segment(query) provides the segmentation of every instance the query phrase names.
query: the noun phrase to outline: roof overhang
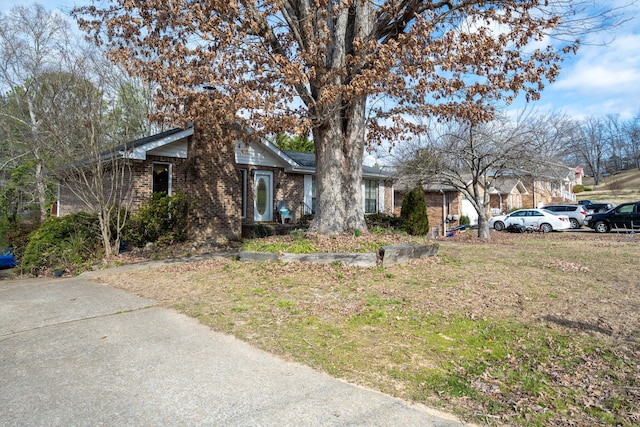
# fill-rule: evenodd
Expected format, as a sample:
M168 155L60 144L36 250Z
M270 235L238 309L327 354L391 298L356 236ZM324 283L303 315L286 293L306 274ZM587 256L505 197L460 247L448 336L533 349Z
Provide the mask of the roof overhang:
M165 137L151 141L143 145L137 146L130 150L120 152L120 155L124 158L135 160L146 160L148 153L153 154L153 150L158 150L166 147L171 144L189 137L193 135L194 131L194 127L191 127L176 133L174 133ZM172 157L183 158L187 158L187 147L185 142L184 147L176 147L172 152Z

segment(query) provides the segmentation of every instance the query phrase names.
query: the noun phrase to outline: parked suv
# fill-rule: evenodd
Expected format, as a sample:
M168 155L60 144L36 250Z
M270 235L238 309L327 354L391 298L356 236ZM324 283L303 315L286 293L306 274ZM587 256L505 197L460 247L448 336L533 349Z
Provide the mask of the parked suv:
M598 213L605 212L611 209L616 206L612 203L608 202L593 202L584 206L589 213Z
M640 200L639 202L625 203L618 206L604 213L596 213L587 215L585 219L584 224L589 227L600 233L605 233L615 229L620 229L628 231L635 230L640 230Z
M577 229L581 227L584 223L585 217L588 213L584 205L560 204L552 205L544 206L543 209L553 212L555 214L563 214L569 216L570 223L572 229Z

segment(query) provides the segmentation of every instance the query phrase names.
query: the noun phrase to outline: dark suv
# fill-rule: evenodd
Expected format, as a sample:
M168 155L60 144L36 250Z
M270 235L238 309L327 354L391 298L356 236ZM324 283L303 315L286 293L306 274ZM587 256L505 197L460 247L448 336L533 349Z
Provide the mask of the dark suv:
M634 202L621 204L614 208L606 212L589 214L585 219L584 224L589 227L600 233L605 233L614 229L630 231L635 230L640 230L640 202Z
M616 206L612 203L608 202L592 202L592 203L585 205L584 206L589 213L598 213L605 212L611 209Z
M560 204L553 205L543 206L543 209L553 212L555 214L563 214L569 216L569 219L572 229L577 229L583 226L585 217L588 213L584 205Z

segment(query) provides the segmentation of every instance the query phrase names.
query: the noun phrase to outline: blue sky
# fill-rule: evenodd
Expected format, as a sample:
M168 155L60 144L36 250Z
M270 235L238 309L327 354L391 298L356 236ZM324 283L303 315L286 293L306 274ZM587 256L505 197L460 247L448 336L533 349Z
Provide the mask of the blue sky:
M561 73L559 79L546 87L542 94L542 99L533 105L541 111L551 111L564 112L573 117L580 118L595 115L619 114L622 119L628 119L640 113L640 0L625 11L629 21L609 32L592 34L584 39L585 43L578 51L577 55L568 57L561 65ZM50 10L60 10L67 13L74 6L90 3L82 0L43 0L39 2ZM24 0L3 0L0 11L5 12L14 5L25 4ZM608 5L629 0L602 0L603 4ZM517 102L516 106L521 106L523 102Z

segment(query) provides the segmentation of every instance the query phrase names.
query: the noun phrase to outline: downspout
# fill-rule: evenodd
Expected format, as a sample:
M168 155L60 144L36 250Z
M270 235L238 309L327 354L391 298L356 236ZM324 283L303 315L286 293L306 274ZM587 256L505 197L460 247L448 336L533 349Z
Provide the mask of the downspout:
M396 216L395 213L395 190L393 185L392 183L391 190L391 210L392 216Z

